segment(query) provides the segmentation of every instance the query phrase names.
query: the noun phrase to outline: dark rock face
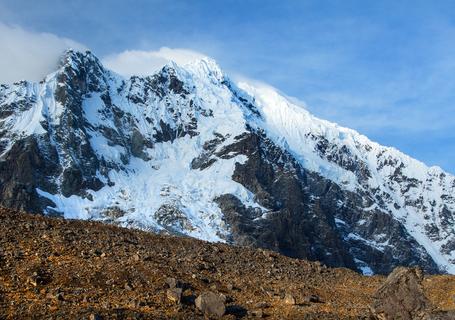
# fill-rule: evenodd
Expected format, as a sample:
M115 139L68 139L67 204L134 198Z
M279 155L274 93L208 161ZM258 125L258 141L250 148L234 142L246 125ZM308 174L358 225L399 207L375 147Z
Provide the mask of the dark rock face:
M36 191L36 187L43 185L52 186L45 177L57 173L58 169L53 163L48 161L38 150L38 143L34 137L29 137L15 144L4 157L4 161L0 161L0 204L8 207L15 208L32 212L41 212L42 207L50 204L50 201L40 198Z
M225 216L226 221L232 230L232 242L275 250L288 256L320 261L330 266L343 266L358 270L355 259L363 261L376 273L388 274L396 264L420 265L428 272L438 272L438 267L423 249L405 230L400 224L389 215L379 211L368 213L368 222L360 226L356 225L357 221L361 220L364 214L360 205L364 202L362 196L344 191L334 183L304 169L299 164L292 156L276 146L262 133L252 131L248 134L237 137L237 141L216 154L219 159L228 155L243 154L249 158L245 164L237 164L232 178L254 193L257 202L269 210L264 217L262 211L257 208L247 208L234 196L227 194L216 199ZM374 247L363 239L372 239L377 234L387 234L388 246ZM337 224L335 219L339 219L344 224ZM346 202L344 206L337 205L341 201Z
M35 212L41 212L48 206L52 206L52 202L38 197L36 190L37 187L47 192L53 193L60 192L67 197L74 194L84 196L86 189L98 190L104 185L95 175L101 168L101 164L90 145L89 138L85 124L82 107L83 97L90 92L99 92L103 90L102 81L103 70L97 59L89 54L85 55L78 53L69 52L62 60L63 68L56 78L58 85L55 92L56 102L62 105L62 112L57 122L47 117L40 125L47 130L45 134L29 136L16 142L3 158L2 165L11 167L1 169L0 173L4 190L0 199L0 204L10 207L26 209ZM33 97L25 97L28 105L34 102Z

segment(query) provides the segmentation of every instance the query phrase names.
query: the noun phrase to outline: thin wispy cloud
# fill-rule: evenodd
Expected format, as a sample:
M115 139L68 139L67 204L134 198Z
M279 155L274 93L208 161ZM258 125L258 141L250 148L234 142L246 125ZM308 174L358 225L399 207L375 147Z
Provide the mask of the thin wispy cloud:
M162 47L161 49L148 51L138 50L128 50L115 54L111 54L103 58L104 65L110 69L124 76L130 76L134 75L143 76L151 75L161 68L170 61L183 65L194 60L199 59L206 55L192 50L175 48Z
M41 81L45 76L55 70L57 65L58 60L64 50L68 48L72 48L80 50L86 50L85 46L75 41L49 33L41 33L28 31L18 26L10 26L0 22L0 43L2 43L2 47L0 51L0 83L10 83L21 80Z

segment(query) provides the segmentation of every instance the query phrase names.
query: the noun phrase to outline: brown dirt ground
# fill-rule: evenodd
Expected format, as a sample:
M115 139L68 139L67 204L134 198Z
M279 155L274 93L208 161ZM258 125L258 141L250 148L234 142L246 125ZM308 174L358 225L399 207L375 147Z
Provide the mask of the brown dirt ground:
M326 268L318 263L289 258L270 251L210 243L188 238L160 235L93 222L57 219L0 209L0 319L17 319L40 318L67 319L204 319L203 315L194 307L194 299L204 290L222 293L227 297L227 313L222 319L254 318L253 312L262 311L264 319L368 319L372 295L385 279L381 276L367 277L343 268L335 269ZM424 286L426 295L439 310L455 310L455 276L441 275L425 277ZM183 301L179 306L166 298L166 277L173 277L184 283ZM296 305L287 305L283 297L288 292L296 298ZM309 295L317 295L322 302L306 302Z

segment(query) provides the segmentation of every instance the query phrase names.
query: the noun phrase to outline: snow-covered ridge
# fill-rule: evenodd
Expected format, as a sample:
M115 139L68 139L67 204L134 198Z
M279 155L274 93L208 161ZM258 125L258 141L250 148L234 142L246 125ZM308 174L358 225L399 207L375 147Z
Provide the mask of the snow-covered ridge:
M317 172L347 189L352 191L361 190L375 190L384 203L376 204L377 208L390 213L405 224L408 230L439 264L447 267L447 271L455 274L455 250L447 254L441 253L441 248L453 241L455 233L454 217L455 207L455 177L434 166L430 167L391 147L381 146L355 131L315 117L305 109L290 102L271 87L265 86L257 87L242 82L238 86L255 98L258 109L263 116L263 121L256 124L265 129L274 140L295 155L307 169ZM321 141L330 146L330 149L318 150ZM349 159L354 159L355 167L348 166ZM441 218L439 212L449 211L446 217ZM362 176L361 168L366 170L367 175ZM436 232L431 235L428 233L429 228Z
M123 170L111 170L107 177L99 176L103 182L114 181L114 186L107 185L99 191L88 190L90 197L75 195L66 197L60 193L54 194L38 189L39 194L53 201L57 205L53 209L64 213L67 218L104 219L103 212L106 208L115 207L127 213L117 220L122 224L139 226L146 229L163 230L153 213L164 205L172 206L183 212L186 221L185 234L212 241L222 241L227 231L221 218L221 211L211 199L226 192L232 193L251 206L256 206L249 191L231 179L234 163L245 161L240 157L220 161L205 171L191 170L189 163L202 152L202 147L205 142L214 138L214 134L228 137L224 143L232 142L235 135L241 133L246 129L242 111L238 109L232 100L232 95L220 85L223 75L217 65L209 59L202 59L183 68L173 63L166 64L159 76L165 75L176 78L185 84L182 92L169 94L163 99L150 91L144 95L154 75L141 80L136 77L127 79L106 70L97 81L100 86L95 91L85 95L81 105L84 116L89 125L86 131L78 134L87 136L91 146L99 158L109 163L122 164L128 156L128 149L106 137L106 128L112 128L117 134L128 135L137 129L144 138L153 141L153 148L147 148L144 159L132 157L127 165L122 165ZM15 109L11 115L2 120L2 126L12 134L3 139L9 141L33 134L42 135L47 134L42 124L59 126L63 113L54 93L56 86L64 86L56 80L63 74L79 69L81 63L93 63L98 66L100 62L89 53L82 55L70 51L64 56L60 69L38 84L25 83L24 87L13 88L3 91L7 98L0 101L6 105L21 98L32 97L39 101L24 111ZM154 137L161 122L176 130L176 141L157 142ZM183 130L197 118L198 137L179 136L178 130ZM120 123L112 117L112 107L129 118L129 123ZM104 94L109 94L112 106L108 106L103 99ZM71 164L61 163L64 168ZM217 188L206 188L214 184ZM9 152L7 147L2 154Z
M126 78L105 69L97 58L89 52L84 53L69 51L64 55L59 69L39 83L23 82L0 87L0 160L5 159L16 142L30 136L36 136L43 150L55 147L60 170L49 182L53 187L36 186L38 194L54 203L56 207L48 206L48 212L62 212L68 218L113 220L123 225L153 230L170 230L212 241L224 241L230 232L223 220L223 214L214 199L224 194L234 194L245 206L256 208L265 214L268 209L259 205L251 191L231 179L236 166L248 160L243 154L225 158L211 158L210 166L201 170L192 168L193 160L207 154L207 144L214 145L213 154L236 142L238 137L252 129L264 131L275 144L290 153L306 169L334 182L346 191L362 194L363 202L357 209L364 212L379 210L395 217L428 253L439 266L455 274L455 177L436 167L429 167L393 148L381 146L355 131L315 117L303 108L291 102L271 87L242 82L234 83L211 58L204 58L182 66L172 62L152 76ZM71 170L79 167L83 177L93 177L89 185L67 184L67 177L73 179ZM365 239L367 245L378 248L389 245L387 240ZM363 238L360 234L349 233L346 240ZM358 266L369 269L362 260Z

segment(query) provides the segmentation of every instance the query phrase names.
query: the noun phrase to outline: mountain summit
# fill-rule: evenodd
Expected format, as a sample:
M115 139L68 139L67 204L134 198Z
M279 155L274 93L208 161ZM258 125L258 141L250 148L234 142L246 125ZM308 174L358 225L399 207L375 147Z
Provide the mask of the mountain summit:
M369 274L390 272L396 265L421 266L427 272L455 272L455 177L436 167L429 167L392 148L381 146L356 132L316 118L269 87L232 82L213 60L205 58L183 66L171 62L155 74L145 77L124 78L106 69L92 53L71 51L65 53L57 70L39 83L23 82L0 86L0 205L48 215L62 215L66 218L93 219L152 231L186 235L197 238L272 249L289 256L321 261L330 266L344 266Z

